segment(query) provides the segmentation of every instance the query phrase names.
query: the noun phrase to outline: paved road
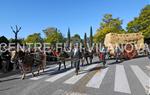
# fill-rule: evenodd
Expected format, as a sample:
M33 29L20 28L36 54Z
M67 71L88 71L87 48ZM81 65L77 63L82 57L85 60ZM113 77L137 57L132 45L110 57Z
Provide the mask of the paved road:
M46 69L46 72L41 74L42 75L32 78L30 73L27 75L27 79L23 80L20 80L20 75L15 75L3 78L0 79L0 95L145 95L145 93L146 85L150 85L150 62L148 58L146 57L142 57L144 58L141 58L125 61L119 64L111 64L115 61L113 60L107 61L108 66L105 68L102 67L100 63L96 63L89 65L81 67L79 75L76 76L74 72L74 68L69 68L70 64L67 65L68 69L66 70L57 71L58 67L54 65ZM94 61L95 61L99 60L95 58Z

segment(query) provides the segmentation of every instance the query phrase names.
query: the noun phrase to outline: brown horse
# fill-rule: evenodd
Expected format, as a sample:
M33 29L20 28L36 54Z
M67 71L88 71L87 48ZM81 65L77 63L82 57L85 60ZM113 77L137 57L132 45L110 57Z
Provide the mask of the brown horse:
M33 66L36 65L36 70L38 71L38 75L40 75L40 71L42 67L44 73L45 62L42 60L46 59L44 58L44 54L40 52L38 60L35 56L36 56L36 53L30 53L19 51L20 52L16 52L15 56L12 56L14 57L10 59L14 61L16 61L18 65L20 70L21 70L22 75L21 79L25 79L26 75L27 72L31 72L32 73L32 77L36 76L35 75L32 69L33 69Z

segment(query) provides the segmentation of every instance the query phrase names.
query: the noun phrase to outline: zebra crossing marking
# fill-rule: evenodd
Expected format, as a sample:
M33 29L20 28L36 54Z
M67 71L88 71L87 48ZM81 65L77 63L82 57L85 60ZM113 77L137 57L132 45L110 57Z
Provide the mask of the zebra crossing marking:
M72 73L75 69L70 69L72 70L69 70L65 72L58 74L52 77L47 79L47 80L44 81L49 82L53 82L67 75L68 74Z
M43 78L47 76L48 75L39 75L41 76L36 76L28 79L32 80L38 80ZM57 66L53 66L55 67L48 68L43 71L47 71L50 72L52 71L48 71L56 68L57 68ZM30 73L25 76L29 76L33 74L31 73ZM36 72L38 71L34 72L34 73L38 73ZM42 72L42 70L39 71Z
M64 83L69 84L74 84L87 74L87 72L83 73L82 73L78 75L75 75L64 82ZM93 64L95 65L91 65L85 68L84 69L84 70L88 70L93 68L97 66L97 64Z
M119 92L131 94L130 88L128 82L128 81L125 70L123 65L116 65L115 79L115 86L114 84L115 88L114 86L114 91Z
M131 92L130 88L126 74L125 69L123 65L116 65L114 86L114 91L117 92L126 93L131 94ZM106 68L104 69L100 70L102 71L97 71L95 75L90 79L86 85L86 87L96 88L100 88L101 85L109 69L110 68ZM150 85L150 84L147 80L149 79L150 82L150 80L149 76L144 73L140 67L136 65L132 65L130 66L132 70L144 88L146 89L146 85ZM73 72L74 70L75 72L75 69L71 69L67 71L53 76L45 80L47 82L54 82L59 79L60 79L65 76ZM74 75L68 79L63 82L66 84L74 84L76 83L85 76L88 72L83 73L81 72L82 73L78 75ZM47 76L48 75L41 75L43 76L39 76L31 78L29 79L33 80L38 80L43 78ZM97 66L97 64L92 64L94 65L90 65L84 68L83 70L85 70L85 71L93 68ZM48 68L47 71L53 69L57 67L55 66L56 67Z
M150 85L149 80L150 82L150 77L147 76L149 75L147 75L141 70L139 66L135 65L132 65L131 67L133 72L134 72L136 76L144 88L145 89L146 89L146 85Z
M32 80L38 80L47 76L49 75L41 75L36 77L30 78L28 79ZM47 71L47 73L50 73L54 71L48 71L54 69L55 69L59 66L53 66L55 67L51 67L44 70L45 71ZM68 68L70 66L68 65L65 67ZM32 73L28 73L31 75L32 75ZM43 73L41 69L40 72L42 72ZM34 72L37 73L37 72L38 71Z
M45 70L43 71L48 71L54 69L56 69L58 67L56 66L52 67L51 67L44 69ZM32 75L32 73L28 73L28 74L25 75L28 76ZM43 70L40 70L40 74L41 73ZM38 73L38 71L37 71L33 73Z
M150 70L150 66L146 66L147 69Z
M102 70L97 72L93 77L87 84L86 87L99 88L108 70L108 68L104 69L102 69Z
M44 75L40 76L37 76L29 79L32 80L38 80L43 78L47 76L48 75Z

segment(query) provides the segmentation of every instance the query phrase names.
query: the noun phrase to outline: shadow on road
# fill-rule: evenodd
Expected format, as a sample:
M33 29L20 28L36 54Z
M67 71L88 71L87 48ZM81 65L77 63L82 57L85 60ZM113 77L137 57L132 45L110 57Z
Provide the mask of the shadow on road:
M11 89L13 87L8 87L10 88L0 89L0 93L2 91L5 91Z
M13 71L6 73L2 73L0 74L0 78L2 78L12 76L20 73L18 69L17 71Z
M10 79L0 80L0 84L2 82L5 82L14 80L21 79L19 78L12 78Z
M69 68L58 70L55 71L48 75L53 75L62 73L67 71L73 68L70 67Z

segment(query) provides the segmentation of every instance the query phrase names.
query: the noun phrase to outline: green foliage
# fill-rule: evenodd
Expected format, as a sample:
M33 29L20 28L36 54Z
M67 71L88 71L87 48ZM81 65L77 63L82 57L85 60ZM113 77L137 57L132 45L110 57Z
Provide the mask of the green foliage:
M64 38L62 34L56 29L58 28L55 28L51 27L53 28L48 28L42 31L45 33L46 37L44 40L44 42L50 43L53 44L61 42L64 42Z
M9 43L8 39L4 36L1 36L0 39L0 43L4 43L8 44Z
M94 36L94 41L96 42L100 42L104 40L106 34L109 33L123 33L124 31L122 28L121 23L122 25L122 20L121 20L118 18L113 18L111 14L105 14L103 20L102 18L102 22L100 24L100 28L98 29L97 30L96 34Z
M71 42L74 43L80 43L82 40L80 36L81 35L76 34L72 37L71 38Z
M128 23L127 28L128 32L142 32L145 38L150 38L150 5L145 6L143 9L142 8L140 15L139 13L139 17L134 18L134 20Z
M26 43L41 43L42 41L41 34L39 33L36 33L29 35L25 40Z
M24 42L26 41L22 38L18 39L17 38L17 42L20 44L26 43ZM10 43L15 43L16 42L15 39L11 38L9 40Z

